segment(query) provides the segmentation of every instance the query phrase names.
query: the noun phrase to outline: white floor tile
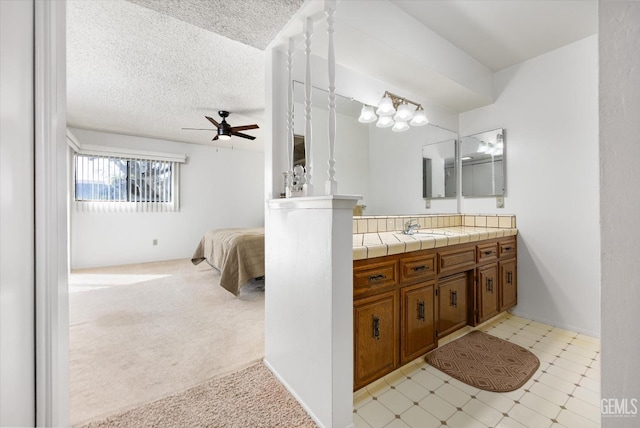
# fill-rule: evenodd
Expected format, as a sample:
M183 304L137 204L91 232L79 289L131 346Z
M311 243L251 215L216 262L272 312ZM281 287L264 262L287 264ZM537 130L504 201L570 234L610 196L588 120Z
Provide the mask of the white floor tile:
M420 385L426 389L430 391L434 391L441 386L444 385L444 380L432 374L428 370L424 370L412 377L412 380L416 382Z
M395 415L383 405L377 401L372 401L357 410L357 415L361 417L367 424L374 428L379 428L383 427L394 419Z
M587 377L583 377L580 381L579 384L581 388L585 388L589 390L597 393L600 392L600 381L592 379Z
M382 394L378 397L378 401L386 407L393 413L398 416L415 404L412 401L395 389L391 389L386 392Z
M562 406L568 401L569 397L568 393L563 392L539 382L531 387L530 392L540 397Z
M530 392L525 394L519 401L519 403L540 414L550 419L554 419L559 413L563 409L561 409L560 405L551 402L535 394Z
M565 351L562 351L559 355L560 358L568 360L585 366L585 367L591 364L593 360L591 358L583 356L573 353Z
M456 388L449 384L445 384L439 388L435 391L438 396L442 398L456 407L461 407L465 404L471 399L470 395Z
M496 425L503 417L503 414L494 409L488 405L477 399L472 399L462 408L464 412L470 415L475 419L483 423L484 425L492 427Z
M576 386L575 384L564 380L552 375L548 374L542 374L538 379L539 382L544 384L552 388L568 394L572 393L575 390Z
M438 419L442 421L446 420L450 417L457 411L456 407L442 398L435 394L430 394L418 403L420 406L431 414Z
M576 398L597 407L601 405L600 404L601 394L590 390L585 388L576 388L572 394Z
M509 418L513 419L522 424L528 427L542 428L551 426L552 420L536 412L521 404L517 404L508 412Z
M495 428L531 428L520 423L514 419L508 417L504 417L496 426Z
M353 415L353 420L355 428L368 428L372 427L368 424L367 424L357 413Z
M567 427L593 428L597 428L600 427L600 423L596 423L588 419L569 410L562 410L556 419L559 423Z
M400 419L397 418L385 426L385 428L410 428L410 426L408 425Z
M574 397L571 397L565 405L565 408L594 422L599 423L601 418L600 407L591 404Z
M372 396L370 395L368 390L366 388L362 388L354 393L354 408L357 409L361 407L365 404L372 400Z
M456 428L485 428L488 426L470 416L464 412L460 411L455 413L452 417L447 420L447 427Z
M576 384L582 379L582 375L563 368L554 364L550 366L546 369L546 372L557 377L569 382Z
M570 352L587 358L592 359L597 355L597 350L593 350L574 345L572 344L576 341L575 340L570 344L565 347L566 352Z
M423 409L419 406L413 406L402 414L401 418L405 423L411 427L437 428L441 425L441 421L437 419L432 415Z
M552 362L554 365L567 370L574 372L578 374L582 374L586 372L587 366L565 359L559 358Z
M396 390L404 395L413 402L418 402L428 395L429 391L420 385L416 382L412 380L407 380L403 382L396 387Z
M478 400L483 402L496 410L501 413L507 413L515 404L514 400L510 398L506 397L502 394L493 392L486 391L482 391L476 396Z

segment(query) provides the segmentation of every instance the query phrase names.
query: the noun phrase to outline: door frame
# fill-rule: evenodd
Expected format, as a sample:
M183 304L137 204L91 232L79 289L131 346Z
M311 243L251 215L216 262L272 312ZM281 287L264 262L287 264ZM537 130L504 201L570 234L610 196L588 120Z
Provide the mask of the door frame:
M68 297L68 206L66 120L66 0L34 0L35 11L34 32L34 49L35 167L35 302L36 426L68 426L69 422Z

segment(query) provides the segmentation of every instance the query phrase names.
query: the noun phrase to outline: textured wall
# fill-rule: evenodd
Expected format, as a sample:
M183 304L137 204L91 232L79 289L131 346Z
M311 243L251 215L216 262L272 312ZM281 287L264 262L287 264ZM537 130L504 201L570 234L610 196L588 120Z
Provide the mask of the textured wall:
M631 1L600 1L599 7L600 99L600 175L602 266L602 399L640 400L640 370L637 359L640 349L640 337L637 330L640 320L638 305L640 301L640 265L637 258L640 253L640 229L637 223L640 213L640 170L637 163L640 158L640 84L640 3ZM640 415L634 417L622 418L603 417L603 427L638 427Z

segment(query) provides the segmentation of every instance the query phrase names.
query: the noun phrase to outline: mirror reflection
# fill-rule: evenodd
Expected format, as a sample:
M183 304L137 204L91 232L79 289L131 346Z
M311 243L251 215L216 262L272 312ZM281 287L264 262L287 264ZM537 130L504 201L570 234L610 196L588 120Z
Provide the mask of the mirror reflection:
M504 175L505 167L504 160L505 142L504 129L501 128L468 136L461 137L460 154L462 169L462 196L472 197L505 195L505 185Z
M423 146L433 143L458 140L457 133L430 124L419 127L412 127L405 132L394 132L389 128L378 128L375 123L362 123L358 121L363 104L358 101L337 94L336 120L337 136L335 149L336 177L340 194L359 194L363 197L357 204L364 206L362 215L395 215L414 214L426 212L423 196ZM312 88L312 133L313 183L316 188L323 188L327 177L328 157L328 95L326 89ZM294 133L298 136L296 149L304 141L305 123L304 85L294 80ZM455 209L455 204L451 204L449 209ZM456 183L448 185L455 189ZM300 158L309 158L301 154Z
M423 198L427 199L448 198L454 198L456 195L456 162L455 160L456 142L455 138L450 140L424 145L422 149L423 185Z

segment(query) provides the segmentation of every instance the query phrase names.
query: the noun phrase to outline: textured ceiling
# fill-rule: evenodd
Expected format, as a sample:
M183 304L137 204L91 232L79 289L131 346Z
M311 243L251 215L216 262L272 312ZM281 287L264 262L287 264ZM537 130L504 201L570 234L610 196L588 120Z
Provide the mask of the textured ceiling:
M259 49L264 50L271 41L299 8L304 0L127 0L133 3L170 16L231 39Z
M278 31L273 22L285 22L291 17L291 5L303 0L203 2L198 1L162 2L146 2L164 6L173 5L181 19L123 0L96 1L70 0L67 7L67 67L68 123L74 127L211 145L214 131L187 131L180 128L213 128L203 115L217 116L218 109L232 112L227 121L233 126L258 123L261 129L246 132L259 138L253 141L234 137L229 142L215 142L219 146L253 150L263 150L262 138L264 109L264 51L186 22L188 10L197 18L208 5L212 8L209 16L216 16L216 8L225 7L225 14L243 15L246 8L250 6L263 15L251 18L250 32L244 19L226 20L225 31L239 33L255 33L251 43L263 45ZM270 6L276 3L288 5L287 8L273 9L268 13L256 5Z

